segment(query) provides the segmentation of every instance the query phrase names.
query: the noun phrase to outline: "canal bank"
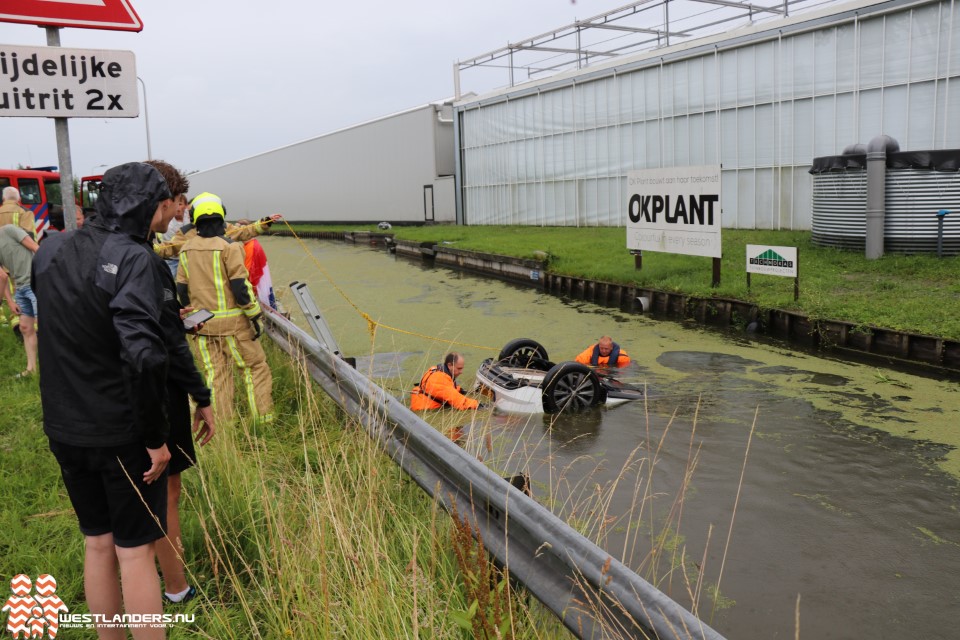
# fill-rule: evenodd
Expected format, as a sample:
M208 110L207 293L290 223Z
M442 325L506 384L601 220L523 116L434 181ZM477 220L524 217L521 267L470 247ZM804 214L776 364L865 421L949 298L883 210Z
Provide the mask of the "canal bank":
M777 308L763 308L751 302L723 297L704 297L646 287L607 282L551 272L547 262L455 248L440 242L420 242L395 238L393 234L357 231L324 231L297 231L299 237L342 241L362 245L381 246L398 255L436 265L494 277L556 295L634 314L646 314L655 318L697 322L706 326L759 333L805 348L839 353L845 356L872 359L897 366L919 366L951 376L960 375L960 341L905 331L826 318L814 318L805 313ZM274 235L294 236L290 230L277 230Z

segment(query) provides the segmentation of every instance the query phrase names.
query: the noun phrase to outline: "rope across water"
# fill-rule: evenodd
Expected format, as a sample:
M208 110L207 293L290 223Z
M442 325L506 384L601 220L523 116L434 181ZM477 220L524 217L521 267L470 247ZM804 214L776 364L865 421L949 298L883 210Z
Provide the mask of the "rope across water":
M367 323L368 332L372 340L378 328L384 329L398 333L420 338L430 341L471 348L497 352L499 348L447 339L407 330L385 324L374 319L351 300L349 296L338 285L291 226L287 220L283 219L284 223L289 231L300 245L305 254L309 256L319 271L334 289Z

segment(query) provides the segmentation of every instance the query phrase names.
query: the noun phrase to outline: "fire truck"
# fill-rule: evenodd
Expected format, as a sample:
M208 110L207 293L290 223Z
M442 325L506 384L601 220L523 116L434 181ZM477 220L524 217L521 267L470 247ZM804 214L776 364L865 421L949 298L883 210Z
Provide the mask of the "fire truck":
M63 203L59 173L56 167L37 167L25 169L0 169L0 190L11 185L20 191L20 203L22 207L33 212L38 239L49 226L49 214L53 207L62 207ZM81 179L81 192L76 200L77 206L82 207L86 213L93 209L102 176L89 176Z

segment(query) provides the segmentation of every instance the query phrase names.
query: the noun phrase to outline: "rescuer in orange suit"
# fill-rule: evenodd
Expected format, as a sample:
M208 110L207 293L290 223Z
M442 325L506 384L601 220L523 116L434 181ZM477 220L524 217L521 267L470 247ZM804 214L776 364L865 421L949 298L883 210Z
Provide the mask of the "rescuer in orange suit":
M460 410L471 410L482 408L479 402L464 395L462 389L456 382L456 378L462 373L464 366L464 359L462 355L452 351L446 355L443 363L430 368L422 377L420 383L414 387L411 397L411 409L415 411L438 409L444 407L449 407Z
M616 343L608 336L602 336L598 342L585 350L576 357L576 362L586 365L597 367L621 367L629 365L631 360L628 354Z

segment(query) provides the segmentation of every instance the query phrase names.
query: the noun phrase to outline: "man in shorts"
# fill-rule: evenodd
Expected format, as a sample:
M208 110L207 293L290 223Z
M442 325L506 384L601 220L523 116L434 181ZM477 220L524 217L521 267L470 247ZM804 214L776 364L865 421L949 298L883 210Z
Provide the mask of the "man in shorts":
M35 373L37 361L37 334L35 329L37 302L30 285L30 272L33 256L38 248L37 243L21 228L12 224L0 226L0 282L3 294L13 315L19 316L19 326L23 341L27 359L27 368L15 377L20 378L28 378ZM9 278L13 280L15 292L11 297Z
M155 542L164 535L167 497L166 470L170 455L166 443L169 429L164 407L168 356L159 319L164 298L155 260L147 243L151 230L164 229L176 208L166 183L158 170L143 163L129 163L107 170L96 211L78 231L51 235L34 257L32 284L45 324L39 335L40 385L44 427L85 538L84 586L89 610L110 620L121 613L159 616L162 612L160 585L155 563ZM165 637L163 626L148 625L130 630L137 640ZM97 627L100 639L124 638L124 628Z
M180 307L174 277L165 261L154 253L154 258L164 293L164 302L161 314L161 323L168 352L167 397L167 410L170 432L167 443L171 455L167 480L167 525L165 539L157 542L156 550L164 585L164 600L173 603L184 603L196 597L196 588L188 584L183 556L184 549L181 538L179 506L182 490L181 473L196 464L193 430L197 441L201 446L207 444L215 433L210 391L198 370L188 344ZM181 218L189 181L178 169L161 160L149 160L145 162L161 173L177 205L175 211ZM190 397L194 400L196 407L191 427Z

